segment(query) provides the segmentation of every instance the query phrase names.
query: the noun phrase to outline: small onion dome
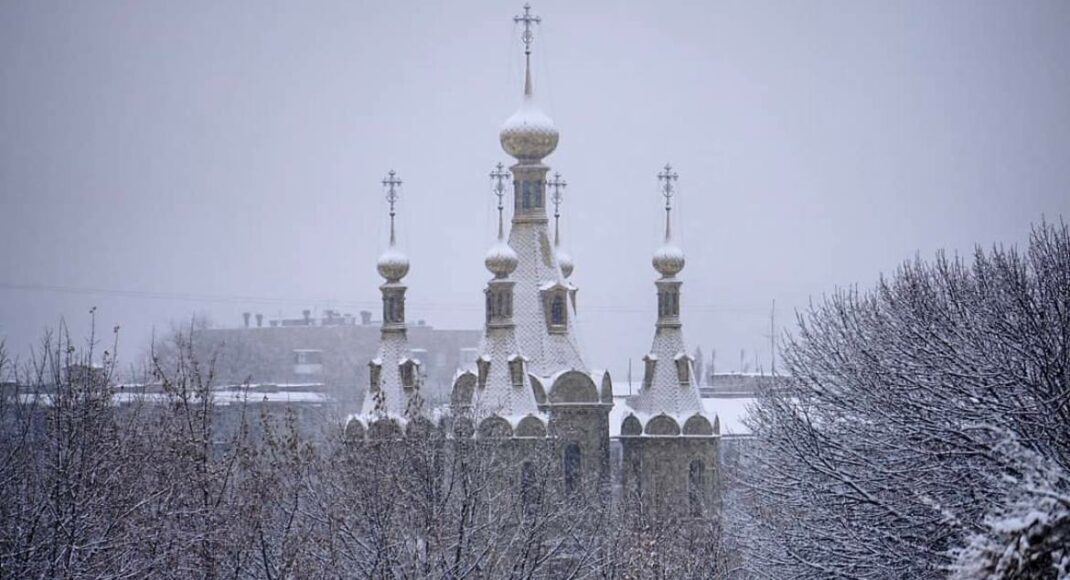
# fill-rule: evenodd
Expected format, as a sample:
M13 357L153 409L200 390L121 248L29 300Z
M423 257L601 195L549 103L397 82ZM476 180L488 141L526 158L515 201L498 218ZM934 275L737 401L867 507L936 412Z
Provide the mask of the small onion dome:
M556 253L556 257L563 276L566 278L570 277L574 269L574 264L571 256L562 250L559 249Z
M510 117L504 124L500 133L500 142L505 152L519 160L539 160L551 154L557 147L559 135L551 119L536 105L531 97L526 96L523 101L519 110Z
M504 278L513 272L516 268L518 264L518 257L515 251L506 242L499 240L496 244L489 249L485 257L484 262L487 269L498 278Z
M379 258L377 263L378 273L389 282L398 282L408 273L410 265L408 258L405 254L397 250L395 246L391 245Z
M666 277L674 276L684 269L685 261L685 257L684 252L670 241L666 241L654 254L652 261L653 267L661 274Z

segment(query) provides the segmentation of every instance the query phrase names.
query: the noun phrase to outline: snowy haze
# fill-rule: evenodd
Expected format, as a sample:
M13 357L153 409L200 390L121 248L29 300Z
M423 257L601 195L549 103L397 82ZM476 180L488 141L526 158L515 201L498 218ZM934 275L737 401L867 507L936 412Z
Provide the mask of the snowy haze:
M285 3L5 1L0 6L0 332L17 354L62 316L81 334L94 304L101 327L122 324L126 360L143 350L152 330L199 312L222 326L238 326L243 310L299 318L302 308L379 311L375 260L385 244L386 209L379 182L391 167L404 179L399 222L401 244L411 259L408 319L446 328L478 328L482 323L483 254L493 239L495 217L487 174L498 161L510 162L498 143L498 130L520 101L523 56L513 18L522 2L392 2ZM744 348L748 365L768 364L769 305L776 299L778 326L790 325L793 310L841 285L869 285L904 259L942 249L969 253L975 243L1022 243L1032 222L1070 215L1070 2L573 2L542 0L532 9L543 18L533 54L536 92L561 133L560 147L546 161L568 181L562 221L563 243L576 262L581 335L590 367L608 367L617 379L649 349L656 311L651 254L660 242L661 213L655 174L669 160L680 174L675 230L686 255L683 315L689 345L718 350L718 370L736 370Z

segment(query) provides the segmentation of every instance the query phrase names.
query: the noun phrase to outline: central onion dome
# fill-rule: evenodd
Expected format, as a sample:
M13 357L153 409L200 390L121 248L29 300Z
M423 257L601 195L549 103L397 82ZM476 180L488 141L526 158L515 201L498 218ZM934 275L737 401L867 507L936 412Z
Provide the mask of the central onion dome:
M484 262L487 269L498 278L504 278L513 272L517 268L518 262L518 254L505 242L500 238L487 252Z
M552 121L534 102L530 96L526 96L519 110L510 117L504 124L500 134L500 142L505 152L521 161L528 160L539 160L549 155L556 149L559 138L559 134Z
M394 283L398 282L408 273L410 265L407 256L391 244L388 248L379 258L377 264L378 273L389 282Z
M685 267L685 256L683 251L669 240L666 240L664 244L655 252L652 259L652 263L655 270L665 277L672 277L679 273Z

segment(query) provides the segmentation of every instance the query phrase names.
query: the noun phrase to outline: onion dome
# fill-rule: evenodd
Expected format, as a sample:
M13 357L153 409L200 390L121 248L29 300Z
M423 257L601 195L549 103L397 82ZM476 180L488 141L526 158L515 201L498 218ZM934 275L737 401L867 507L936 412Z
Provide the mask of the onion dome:
M685 267L685 256L683 251L669 240L668 240L653 254L652 263L655 270L665 277L672 277L679 273Z
M536 103L533 96L529 47L526 57L524 96L520 108L505 122L500 132L500 141L505 152L521 161L537 161L551 154L557 147L559 134L553 122Z
M556 149L559 138L558 132L549 116L544 113L535 103L530 95L526 95L519 110L510 117L504 124L500 133L500 142L505 152L519 160L539 160L549 155Z
M496 244L488 250L484 262L487 269L498 278L504 278L513 272L517 268L518 262L518 255L506 242L499 238Z
M379 258L377 264L378 273L389 282L394 283L398 282L408 273L410 265L407 256L391 244L388 248Z
M570 277L574 269L574 264L571 256L562 250L558 249L556 253L556 257L563 276L566 278Z

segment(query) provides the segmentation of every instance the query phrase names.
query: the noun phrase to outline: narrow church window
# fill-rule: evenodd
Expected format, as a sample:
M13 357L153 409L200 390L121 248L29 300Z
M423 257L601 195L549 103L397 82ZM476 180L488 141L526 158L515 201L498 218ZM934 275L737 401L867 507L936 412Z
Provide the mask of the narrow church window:
M492 294L488 292L486 295L486 320L489 324L493 314L493 298Z
M542 187L543 183L541 181L537 181L532 183L534 191L534 207L543 207L542 192Z
M656 362L656 360L648 355L644 359L645 366L644 370L643 387L646 388L650 388L652 384Z
M678 375L680 384L685 385L690 383L690 362L688 357L684 356L676 360L678 371Z
M577 443L573 442L567 445L564 452L563 465L565 490L570 493L575 492L579 486L581 475L581 467L582 459L580 447Z
M688 492L689 496L690 515L693 517L698 517L702 516L704 509L704 500L706 484L705 481L705 467L703 462L699 460L695 460L690 463L689 470Z
M415 384L415 364L412 360L402 363L400 370L401 374L401 380L404 387L413 387Z
M565 312L565 305L563 297L559 294L558 294L553 297L551 305L551 324L556 325L566 325Z
M533 462L527 461L521 465L520 484L520 494L522 504L526 513L531 513L537 505L538 501L538 496L536 487L537 483L537 474Z
M522 206L524 209L528 209L532 207L531 202L531 182L524 182L522 192L523 190L522 197L523 201Z
M524 370L523 365L523 359L517 358L509 362L511 374L512 383L514 387L519 387L523 385Z
M373 363L369 363L370 375L370 386L369 384L371 390L377 390L379 387L381 371L381 365L371 362Z
M478 380L479 386L482 388L486 386L487 380L489 373L490 361L482 358L477 360Z

